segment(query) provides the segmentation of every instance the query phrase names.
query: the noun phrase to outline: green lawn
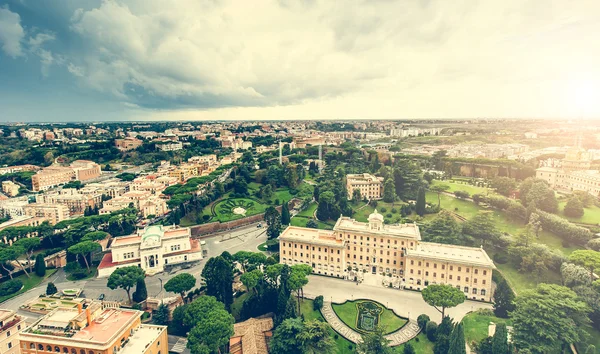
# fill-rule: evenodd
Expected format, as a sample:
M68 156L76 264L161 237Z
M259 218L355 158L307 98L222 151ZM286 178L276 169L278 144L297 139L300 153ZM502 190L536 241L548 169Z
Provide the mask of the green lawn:
M240 296L234 299L233 303L231 305L231 312L234 317L237 320L235 321L239 320L239 314L241 310L243 303L248 296L250 295L248 291Z
M212 221L216 221L225 222L240 219L244 217L263 213L269 206L257 200L248 198L229 198L217 202L214 207L214 216ZM240 207L246 209L246 215L235 214L232 212L236 207Z
M441 208L454 212L468 219L472 217L478 213L482 208L472 202L467 200L463 200L446 195L441 194L440 197L441 204ZM438 205L438 197L437 193L429 192L429 190L426 194L426 199L429 204L434 205Z
M293 226L302 227L306 227L307 222L311 219L309 218L296 216L292 218L291 219L291 225ZM332 230L334 225L332 221L324 222L317 220L318 228L319 229L328 230Z
M362 331L357 328L358 312L357 304L363 300L358 300L356 301L347 301L342 304L332 304L333 309L340 319L347 325L358 332ZM380 316L380 320L379 324L385 331L385 333L390 333L394 332L406 324L407 320L398 316L392 311L386 308L382 305L384 309Z
M355 353L354 348L356 348L354 344L335 332L333 329L330 329L331 335L334 339L338 349L338 354L350 354ZM313 300L304 299L301 303L301 313L304 317L305 320L315 320L325 321L325 320L320 312L313 310Z
M303 217L312 218L318 206L318 204L314 202L310 204L309 204L307 208L296 215L296 216Z
M558 215L568 220L573 222L587 224L596 225L600 224L600 208L594 205L593 205L588 208L584 208L584 215L580 218L575 218L564 215L564 206L566 205L566 201L564 201L559 203L559 211Z
M509 326L511 325L511 321L508 319L499 318L495 316L486 314L481 312L471 312L464 317L462 321L464 327L465 339L466 343L473 347L473 342L477 343L488 337L488 328L491 321L497 324L504 323Z
M356 210L364 205L363 201L357 205L351 204L352 207L355 211L352 217L360 222L368 222L369 215L373 213L376 208L378 213L382 214L385 220L390 221L396 223L401 219L400 208L404 203L400 201L394 203L394 204L381 201L377 201L377 207L375 207L371 204L368 205L359 210ZM391 220L386 214L392 214ZM394 207L396 211L395 213L391 212Z
M15 278L21 280L23 284L23 288L18 292L0 297L0 303L5 301L38 286L43 280L53 275L58 269L47 269L45 277L39 277L34 273L30 273L30 279L24 274Z
M448 192L453 193L456 191L464 191L468 192L470 196L474 194L480 194L484 195L491 194L495 193L493 189L481 187L474 186L465 182L460 181L456 180L446 180L448 181L433 180L431 184L433 186L441 184L449 186Z
M534 277L530 274L523 273L511 265L510 263L504 264L495 263L513 289L518 293L523 292L521 291L535 288L540 283L546 283L561 284L561 275L557 272L547 271L541 274L539 278ZM492 256L491 252L489 256Z
M412 339L408 342L412 345L415 350L415 353L420 354L432 354L434 351L434 343L430 341L424 333L420 333L418 336ZM394 347L394 352L399 354L403 353L404 348L405 344Z

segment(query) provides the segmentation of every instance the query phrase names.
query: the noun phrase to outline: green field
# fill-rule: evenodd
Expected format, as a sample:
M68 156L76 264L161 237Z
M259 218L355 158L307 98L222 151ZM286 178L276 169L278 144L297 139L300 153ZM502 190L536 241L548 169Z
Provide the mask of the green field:
M547 271L541 274L539 278L532 277L530 274L523 273L508 263L506 264L500 264L496 262L495 265L501 272L514 290L518 293L522 292L523 290L532 289L541 283L546 283L561 284L561 275L557 272ZM492 256L491 252L489 256Z
M419 335L408 342L412 345L415 350L415 353L420 354L432 354L434 351L434 343L430 341L424 333L419 333ZM394 348L394 352L399 354L403 352L405 343Z
M498 324L504 322L507 326L511 326L511 321L508 319L499 318L484 312L471 312L464 317L462 321L464 327L465 339L466 343L473 347L472 343L477 343L488 337L488 329L490 322Z
M359 315L358 304L361 302L371 302L376 304L378 303L368 300L358 300L354 301L347 301L342 304L331 304L334 311L342 321L351 328L358 332L364 332L364 330L358 328ZM382 304L378 304L384 309L379 318L379 326L383 328L386 334L394 332L406 324L407 320L396 315L393 311L386 308Z
M464 191L468 192L470 196L474 194L480 194L484 195L491 194L495 193L493 189L484 187L480 187L474 186L463 181L453 180L442 181L438 180L433 180L431 184L433 186L442 184L449 186L448 192L453 193L456 191Z
M352 217L360 222L368 222L369 215L373 213L376 208L378 213L382 214L387 221L395 223L400 222L401 216L400 212L400 208L404 203L400 201L393 203L388 203L381 201L377 201L377 207L375 207L371 204L361 207L365 204L361 202L359 205L351 205L355 211ZM388 214L392 214L391 221L387 215ZM391 212L394 207L396 211L395 213ZM360 208L363 207L359 210L356 210Z
M318 206L317 203L313 202L314 203L309 204L307 208L296 215L298 217L313 218L314 213L316 210Z
M584 215L580 218L575 218L564 215L564 206L566 205L566 201L564 201L559 203L559 211L558 215L568 220L573 222L594 225L600 225L600 208L594 205L593 205L588 208L584 208Z
M35 273L31 273L29 278L24 274L14 278L19 279L23 284L23 288L17 292L13 293L14 294L7 295L0 297L0 303L23 293L33 288L38 286L43 280L53 275L58 269L47 269L45 277L38 277Z
M334 339L338 349L338 354L348 354L355 353L355 346L354 344L335 332L333 329L330 329L331 335ZM304 317L305 320L317 320L325 322L325 320L320 312L313 310L313 300L304 299L301 303L301 313Z

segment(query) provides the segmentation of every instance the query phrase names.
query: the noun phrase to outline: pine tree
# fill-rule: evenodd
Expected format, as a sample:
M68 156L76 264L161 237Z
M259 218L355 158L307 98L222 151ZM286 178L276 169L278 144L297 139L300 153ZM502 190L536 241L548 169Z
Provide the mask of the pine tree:
M508 318L509 312L514 310L514 300L515 296L512 290L508 284L503 278L498 282L496 290L494 294L494 312L497 317Z
M464 335L464 330L463 325L464 324L460 323L455 326L451 334L450 339L450 346L447 354L466 354L466 347Z
M46 272L46 266L45 261L43 256L40 252L36 257L35 264L35 272L37 276L41 277L45 276Z
M168 306L163 303L161 303L153 315L153 320L155 324L160 325L167 325L169 321L169 316L170 314Z
M142 278L137 281L136 288L135 292L134 292L132 297L135 302L142 302L146 300L148 296L147 294L147 290L144 278Z
M416 212L419 216L423 216L425 213L426 205L425 190L423 187L419 187L416 203Z
M290 214L289 209L288 202L284 201L282 203L281 222L282 225L289 225L290 223Z
M415 350L411 343L409 342L405 344L403 350L403 354L416 354Z
M495 354L509 354L509 349L506 324L501 323L496 326L495 333L492 340L492 352Z

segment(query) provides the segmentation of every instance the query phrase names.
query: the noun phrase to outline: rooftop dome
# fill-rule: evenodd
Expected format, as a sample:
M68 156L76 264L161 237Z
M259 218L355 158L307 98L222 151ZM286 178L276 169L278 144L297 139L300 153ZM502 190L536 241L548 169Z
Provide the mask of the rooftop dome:
M373 213L369 215L368 220L370 221L368 222L374 221L378 221L383 222L383 219L384 221L383 215L379 214L376 209L375 209Z

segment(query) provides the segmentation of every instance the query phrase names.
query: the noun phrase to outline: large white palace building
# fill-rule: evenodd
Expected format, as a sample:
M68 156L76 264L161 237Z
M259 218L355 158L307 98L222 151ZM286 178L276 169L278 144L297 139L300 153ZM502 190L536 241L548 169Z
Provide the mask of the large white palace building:
M159 225L149 227L132 235L113 238L109 252L104 256L98 268L98 277L109 276L116 268L135 265L141 267L149 275L164 271L166 267L199 261L202 257L202 251L199 241L192 239L189 228L171 227L165 227Z
M421 242L419 227L415 224L384 225L383 216L376 211L368 217L368 224L346 217L340 217L332 231L290 226L280 235L280 262L287 265L306 264L312 266L314 273L341 278L348 278L352 271L384 275L400 281L405 289L422 290L430 284L448 284L462 290L470 300L492 301L492 272L496 267L483 248L458 246L425 242Z

